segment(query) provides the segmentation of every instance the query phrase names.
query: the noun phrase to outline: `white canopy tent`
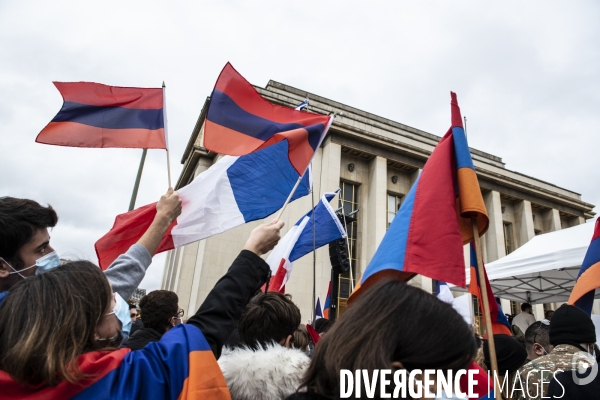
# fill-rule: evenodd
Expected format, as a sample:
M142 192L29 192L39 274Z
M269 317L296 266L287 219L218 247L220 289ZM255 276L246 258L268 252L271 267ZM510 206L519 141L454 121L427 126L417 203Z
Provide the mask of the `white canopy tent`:
M566 302L570 295L594 231L594 221L583 224L537 236L507 256L486 265L487 274L492 286L495 296L520 302L539 303ZM600 298L600 294L596 294L596 298Z

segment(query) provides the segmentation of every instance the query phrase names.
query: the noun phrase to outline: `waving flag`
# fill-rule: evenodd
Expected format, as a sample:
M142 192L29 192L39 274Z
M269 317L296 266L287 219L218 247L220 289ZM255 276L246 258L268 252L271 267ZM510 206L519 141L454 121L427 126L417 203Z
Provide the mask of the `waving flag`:
M574 305L583 310L589 315L591 315L595 293L595 290L600 287L600 218L597 219L593 236L583 261L575 284L567 304Z
M178 190L178 194L182 201L182 213L167 231L156 253L173 249L212 236L248 222L265 218L281 208L299 177L288 158L288 141L284 140L272 146L242 157L225 156L206 171L197 176L192 183ZM125 253L130 246L138 241L151 224L156 214L156 202L117 216L113 228L95 244L100 266L104 270L121 254ZM293 195L292 200L305 196L310 192L311 175L307 173Z
M304 110L307 107L309 103L309 99L307 98L294 109L298 111Z
M35 139L39 143L65 146L99 148L167 148L164 125L164 97L162 88L145 88L117 87L89 82L53 82L65 101L60 111Z
M285 284L289 278L292 270L294 261L313 251L313 244L316 250L332 241L345 237L345 231L329 202L339 192L338 188L335 192L325 193L314 209L314 229L315 239L313 243L313 209L305 215L293 226L272 251L266 261L271 266L272 277L269 283L268 291L285 293Z
M453 303L454 297L451 292L447 283L441 281L437 281L436 288L436 297L440 300L446 303L451 304Z
M455 94L451 92L451 102L452 126L433 151L386 233L379 247L365 271L350 300L364 289L382 278L393 277L403 280L410 280L416 273L438 280L465 287L465 275L463 245L470 242L473 237L471 215L476 216L479 234L484 234L488 227L488 218L464 132L460 113Z
M502 309L496 301L496 300L484 267L484 275L486 286L487 295L490 312L492 323L492 331L494 335L501 334L512 336L510 325ZM482 316L484 312L483 305L482 289L480 285L478 268L477 267L477 258L473 243L470 243L470 274L471 278L468 292L477 297Z
M325 319L329 319L329 313L331 306L331 291L332 285L331 280L329 283L328 290L325 302L323 308L323 316Z
M478 400L489 399L495 399L494 382L490 377L487 372L482 369L474 360L468 365L466 374L461 376L459 384L462 393L469 394L469 371L476 371L473 377L474 384L473 391L474 396L469 396L465 398Z
M287 107L274 105L263 98L250 83L243 78L228 62L219 76L212 94L206 118L204 132L204 147L216 153L238 156L248 154L259 149L265 148L287 138L289 142L289 160L299 174L303 174L324 137L331 123L333 117L293 110Z
M321 318L323 318L323 312L321 306L320 299L318 296L315 308L315 320Z
M0 384L2 388L2 397L18 400L33 399L73 399L77 400L112 399L121 399L125 400L157 398L174 400L181 399L199 400L208 399L231 399L226 383L212 351L202 332L194 325L184 324L175 327L167 332L159 341L148 344L144 349L132 351L124 348L113 351L93 351L81 355L78 360L79 367L85 379L75 384L63 381L56 386L33 389L25 388L4 372L0 370Z

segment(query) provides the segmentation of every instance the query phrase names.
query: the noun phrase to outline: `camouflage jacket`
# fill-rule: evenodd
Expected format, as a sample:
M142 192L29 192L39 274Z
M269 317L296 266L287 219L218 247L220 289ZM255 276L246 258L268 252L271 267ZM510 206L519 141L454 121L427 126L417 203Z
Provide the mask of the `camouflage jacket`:
M581 351L573 345L562 344L555 347L552 352L544 356L538 358L526 364L518 370L519 376L514 379L520 379L522 391L514 391L514 398L520 400L540 400L547 396L549 383L554 377L555 372L559 373L562 371L569 371L573 369L573 355Z

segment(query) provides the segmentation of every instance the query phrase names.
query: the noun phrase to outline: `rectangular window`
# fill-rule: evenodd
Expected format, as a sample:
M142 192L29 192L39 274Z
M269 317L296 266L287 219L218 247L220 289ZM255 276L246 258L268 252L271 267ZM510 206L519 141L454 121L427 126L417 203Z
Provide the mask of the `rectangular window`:
M510 311L511 315L516 315L521 312L520 311L518 308L518 306L517 302L513 301L510 301Z
M512 224L508 222L503 222L504 239L505 245L505 250L507 255L514 251L514 244L513 239Z
M392 194L388 193L387 197L386 210L386 215L387 221L386 230L390 226L401 205L404 196Z

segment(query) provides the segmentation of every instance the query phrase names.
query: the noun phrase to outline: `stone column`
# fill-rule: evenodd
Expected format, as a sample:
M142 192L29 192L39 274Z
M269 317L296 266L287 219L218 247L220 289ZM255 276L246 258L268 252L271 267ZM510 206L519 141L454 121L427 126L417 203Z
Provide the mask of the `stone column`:
M369 163L368 188L368 201L369 207L366 211L367 215L366 221L367 225L364 230L363 238L367 239L363 242L366 247L366 260L368 264L382 240L386 232L386 212L387 190L387 162L385 158L377 156ZM365 265L360 268L364 271Z
M543 215L543 225L544 233L555 231L562 229L560 215L558 210L554 209L550 209L545 211Z
M489 218L489 227L482 239L485 243L487 258L488 263L503 257L506 255L506 250L504 240L503 224L500 193L496 191L491 191L484 194L484 200Z
M516 231L517 231L519 247L523 245L530 240L535 236L533 221L533 217L531 204L528 200L522 200L514 203L514 215L516 226Z

